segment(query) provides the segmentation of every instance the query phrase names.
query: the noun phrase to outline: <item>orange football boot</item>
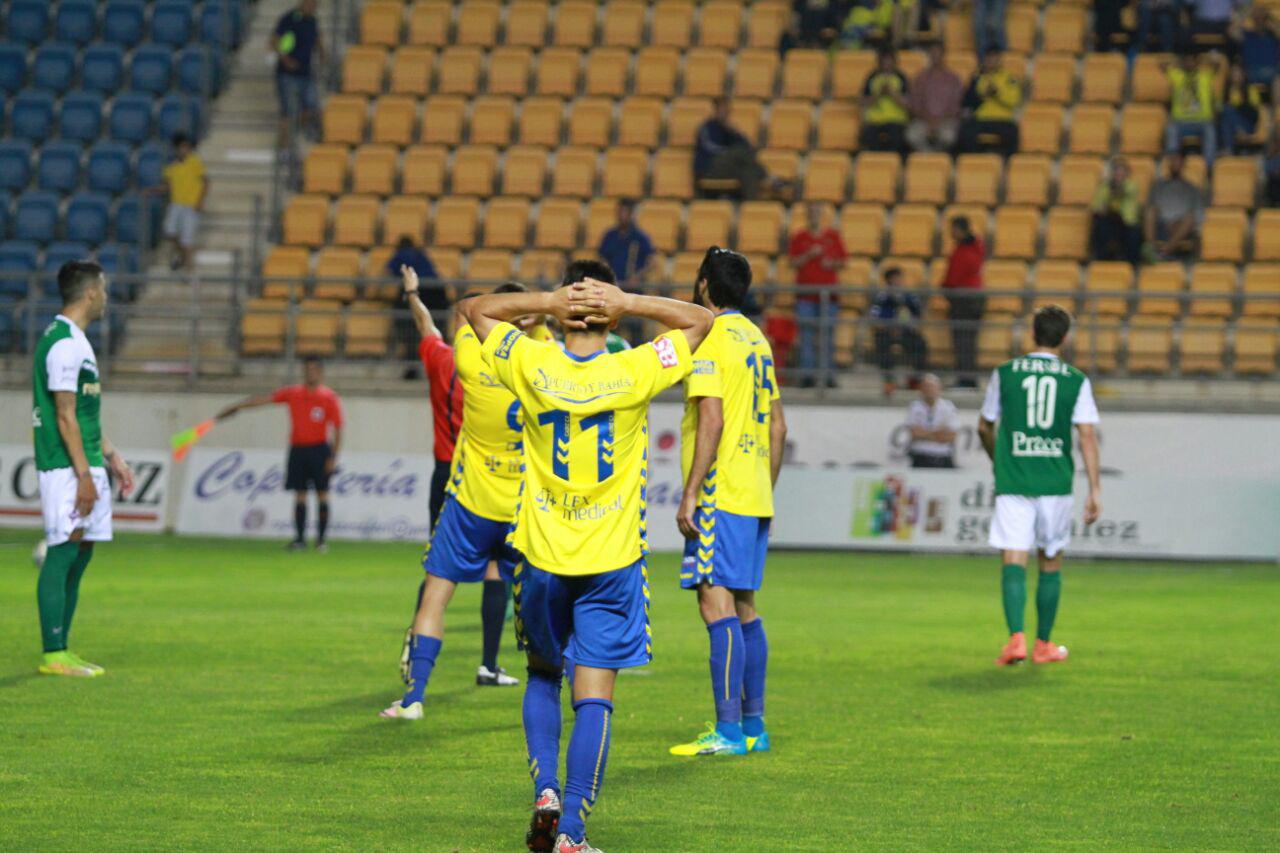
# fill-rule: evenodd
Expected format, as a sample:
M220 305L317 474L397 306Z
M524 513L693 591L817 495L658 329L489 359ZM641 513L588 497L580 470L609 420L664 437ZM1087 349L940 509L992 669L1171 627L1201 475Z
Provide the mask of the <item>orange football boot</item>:
M1033 663L1040 664L1063 662L1068 658L1068 650L1066 646L1054 644L1050 642L1037 639L1034 646L1033 655Z
M995 661L996 665L1004 666L1024 662L1027 656L1025 633L1017 632L1010 636L1009 640L998 657Z

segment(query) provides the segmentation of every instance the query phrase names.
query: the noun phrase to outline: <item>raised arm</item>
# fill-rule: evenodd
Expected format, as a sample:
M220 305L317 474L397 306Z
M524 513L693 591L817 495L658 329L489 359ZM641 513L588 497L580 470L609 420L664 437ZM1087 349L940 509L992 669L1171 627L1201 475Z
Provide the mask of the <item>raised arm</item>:
M220 420L228 418L243 410L271 404L275 402L273 395L269 393L249 396L225 408L215 415L215 419Z
M715 461L724 426L722 399L718 397L700 397L698 401L698 425L696 433L693 459L676 517L677 525L686 539L696 539L699 534L694 518L703 482Z
M783 461L787 431L784 409L780 399L772 400L770 420L770 455L771 477L772 484L776 487Z
M1101 509L1100 498L1100 458L1099 445L1095 425L1091 423L1077 424L1083 461L1089 484L1089 490L1084 509L1084 520L1086 524L1091 524L1099 518Z
M483 295L459 303L457 308L482 343L499 323L513 321L519 317L531 314L548 314L554 316L563 328L582 329L587 325L569 311L569 288L562 288L557 291L491 294Z
M594 323L615 322L623 316L632 316L651 320L670 329L683 331L691 351L696 351L710 330L715 316L707 309L691 303L669 298L628 293L613 285L591 279L586 280L563 290L570 290L571 305L575 306L575 316Z
M400 269L404 289L413 319L421 338L436 337L441 337L441 333L435 325L429 311L421 300L419 293L419 280L416 270L403 264Z

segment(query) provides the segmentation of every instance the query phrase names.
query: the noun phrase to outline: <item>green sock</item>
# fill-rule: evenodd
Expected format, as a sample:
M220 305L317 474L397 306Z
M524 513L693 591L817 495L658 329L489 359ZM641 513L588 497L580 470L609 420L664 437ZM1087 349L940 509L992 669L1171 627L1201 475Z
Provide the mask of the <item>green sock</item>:
M1056 616L1061 592L1061 571L1047 572L1041 571L1038 577L1038 582L1036 594L1036 602L1038 618L1037 638L1045 642L1049 640Z
M1008 629L1010 634L1024 632L1024 614L1026 602L1026 572L1024 567L1014 564L1005 564L1002 569L1002 594L1004 611Z
M39 578L37 592L43 647L45 653L66 649L65 633L66 605L68 576L79 552L79 542L69 542L48 548Z
M71 625L77 605L79 588L81 580L93 554L93 547L92 542L81 546L76 555L67 574L62 639L64 644L69 644L69 637Z

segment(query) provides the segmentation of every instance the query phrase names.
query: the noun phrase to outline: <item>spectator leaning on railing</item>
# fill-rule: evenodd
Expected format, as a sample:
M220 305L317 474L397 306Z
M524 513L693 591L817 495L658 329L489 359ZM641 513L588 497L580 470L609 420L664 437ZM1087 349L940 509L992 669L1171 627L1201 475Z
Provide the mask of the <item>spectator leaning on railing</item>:
M839 297L832 293L824 303L819 294L820 288L831 289L836 285L839 271L848 257L838 230L822 225L824 209L821 203L812 202L807 205L807 227L795 233L790 240L788 250L789 263L795 271L797 293L795 310L800 336L799 366L804 373L801 383L804 388L815 385L814 370L824 370L828 387L836 384L829 371L833 368L830 339L834 332L832 325L838 315ZM827 346L819 348L819 341L825 335Z
M982 54L982 66L971 82L964 96L964 107L971 112L961 128L960 151L965 152L996 151L1006 158L1016 152L1019 146L1019 132L1015 117L1022 100L1021 83L1001 66L1002 58L1000 51L992 49ZM993 136L996 140L993 145L990 140Z
M1138 186L1131 177L1128 162L1122 157L1117 157L1112 164L1109 178L1100 183L1091 202L1091 253L1094 260L1125 260L1134 265L1140 262L1142 241L1141 212Z
M907 129L907 139L911 147L918 151L951 151L955 145L958 134L964 85L958 76L946 66L943 46L936 42L929 46L929 65L912 80L909 89L909 107L912 120Z
M902 289L902 270L898 267L890 267L882 273L883 287L877 292L870 307L869 314L873 321L877 362L883 374L884 392L887 397L896 389L894 346L899 346L912 371L908 383L909 388L918 388L920 372L924 370L927 354L926 344L917 326L922 316L922 305L918 295ZM907 312L905 318L900 319L903 311Z
M957 375L957 387L977 388L975 373L978 327L985 309L985 297L982 291L983 282L982 269L985 259L985 247L982 240L974 234L967 216L957 216L951 222L951 235L955 245L948 260L947 270L942 285L948 300L948 318L950 322Z

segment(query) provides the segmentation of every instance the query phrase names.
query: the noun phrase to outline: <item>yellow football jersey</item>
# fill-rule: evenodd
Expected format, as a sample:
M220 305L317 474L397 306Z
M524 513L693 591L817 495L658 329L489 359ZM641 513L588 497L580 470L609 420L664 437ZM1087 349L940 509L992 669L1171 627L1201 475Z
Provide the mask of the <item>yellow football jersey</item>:
M738 311L728 311L718 315L710 332L695 354L693 369L685 381L686 406L682 422L682 472L687 479L692 464L698 421L697 397L717 397L722 399L724 426L715 461L704 482L703 503L734 514L771 518L774 513L771 473L770 425L772 401L779 397L771 348L760 329Z
M455 449L449 491L466 508L477 515L496 521L514 520L521 478L522 444L521 405L484 361L479 340L468 324L457 329L454 342L456 371L463 388L463 421Z
M484 344L484 359L524 406L525 472L512 543L534 566L557 575L583 575L603 573L633 565L645 552L645 519L648 452L648 405L651 398L684 378L693 362L683 331L671 331L647 345L617 354L602 352L587 358L571 355L555 345L534 341L510 324L501 323L491 332Z

